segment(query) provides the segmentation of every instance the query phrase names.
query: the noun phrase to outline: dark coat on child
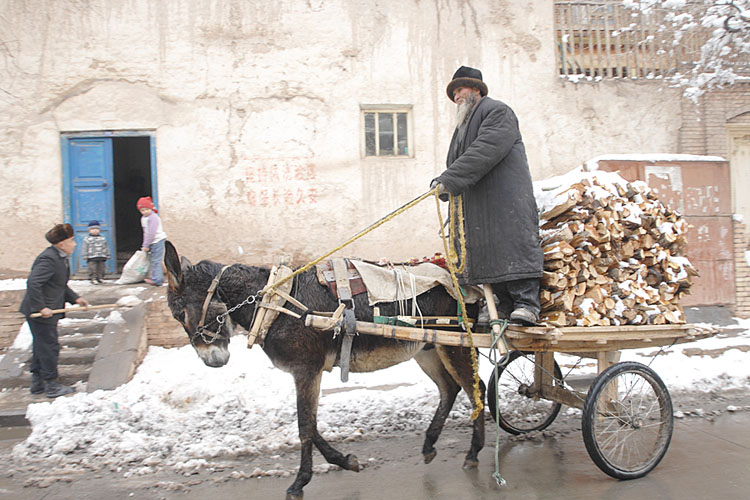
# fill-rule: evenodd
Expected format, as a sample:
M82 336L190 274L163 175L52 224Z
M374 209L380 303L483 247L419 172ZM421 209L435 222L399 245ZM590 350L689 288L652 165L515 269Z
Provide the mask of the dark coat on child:
M96 235L88 234L83 240L81 250L81 256L86 260L108 260L110 256L109 244L108 243L106 237L100 234Z

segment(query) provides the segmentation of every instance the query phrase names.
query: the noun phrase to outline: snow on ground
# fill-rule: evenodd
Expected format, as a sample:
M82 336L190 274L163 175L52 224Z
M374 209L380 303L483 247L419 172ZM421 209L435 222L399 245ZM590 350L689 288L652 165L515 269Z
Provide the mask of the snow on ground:
M126 474L144 474L163 469L189 473L224 457L278 454L297 445L297 430L294 389L291 376L273 367L260 348L247 349L245 336L239 335L230 343L231 359L224 368L209 368L200 361L191 346L169 349L152 347L131 382L111 391L78 394L29 406L27 415L33 426L31 435L14 449L14 458L21 462L40 462L66 468L107 469L117 470L128 465L136 467ZM424 432L438 403L437 389L413 360L379 372L366 374L352 373L347 384L340 382L338 369L324 375L319 410L319 429L325 438L335 441L406 431ZM730 348L717 357L684 355L684 349L699 348L706 350L750 344L750 320L739 320L739 327L746 330L735 337L706 339L665 349L667 355L649 358L658 348L623 351L623 360L635 360L652 366L671 390L698 389L750 388L750 366L747 362L747 353ZM468 399L461 395L450 419L467 422L470 413ZM482 359L480 373L483 380L488 381L491 371L489 361ZM595 372L594 366L586 360L573 374ZM557 359L567 376L568 357Z
M27 414L34 431L15 451L16 458L45 458L54 463L85 464L96 461L102 466L120 466L136 462L146 467L165 466L186 472L220 455L257 454L278 452L298 444L294 388L291 376L274 368L260 348L247 349L245 336L236 336L230 345L231 359L226 366L218 369L205 366L190 346L174 349L152 347L131 382L112 391L76 395L30 406ZM396 430L426 428L439 400L428 378L411 362L374 374L351 374L349 384L340 384L338 370L325 375L319 411L319 430L328 439L337 440L369 434L386 433ZM468 402L464 401L453 414L468 419Z
M11 290L26 290L26 278L18 278L15 279L0 280L0 291Z

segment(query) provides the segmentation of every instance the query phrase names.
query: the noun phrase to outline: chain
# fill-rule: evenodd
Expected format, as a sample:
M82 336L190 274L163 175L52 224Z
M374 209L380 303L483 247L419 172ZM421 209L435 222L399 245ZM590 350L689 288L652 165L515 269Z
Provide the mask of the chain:
M262 295L259 291L252 295L248 296L246 299L229 309L225 312L216 316L214 322L218 323L219 327L216 332L212 332L205 327L200 327L197 331L197 333L205 344L212 344L219 337L218 332L225 323L226 321L226 317L241 307L255 303ZM211 335L209 336L205 335L207 331Z

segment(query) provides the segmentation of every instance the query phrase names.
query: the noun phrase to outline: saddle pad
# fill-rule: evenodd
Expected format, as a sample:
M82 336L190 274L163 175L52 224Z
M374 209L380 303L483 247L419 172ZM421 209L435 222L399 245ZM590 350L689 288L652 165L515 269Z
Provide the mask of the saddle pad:
M449 272L440 266L430 263L422 263L412 266L401 265L385 267L358 260L352 260L351 263L359 273L368 293L370 306L382 302L391 302L410 299L425 292L438 285L442 285L453 298L458 299ZM483 292L476 286L463 286L465 302L471 304L483 298Z
M339 297L337 289L336 279L334 274L332 261L328 260L316 264L316 272L318 279L321 284L329 287L334 296ZM367 290L364 283L357 269L353 266L352 261L348 259L344 259L346 263L348 275L352 296L367 292Z

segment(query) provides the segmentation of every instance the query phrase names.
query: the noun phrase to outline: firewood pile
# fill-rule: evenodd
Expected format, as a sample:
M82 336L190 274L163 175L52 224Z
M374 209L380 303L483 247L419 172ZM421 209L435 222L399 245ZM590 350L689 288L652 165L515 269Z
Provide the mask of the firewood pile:
M629 183L615 173L593 172L574 177L572 184L563 185L536 199L542 212L540 223L542 246L545 256L541 295L541 320L553 326L599 326L685 323L685 317L677 301L690 292L692 277L699 275L684 255L688 225L682 215L661 203L654 192L643 182Z

